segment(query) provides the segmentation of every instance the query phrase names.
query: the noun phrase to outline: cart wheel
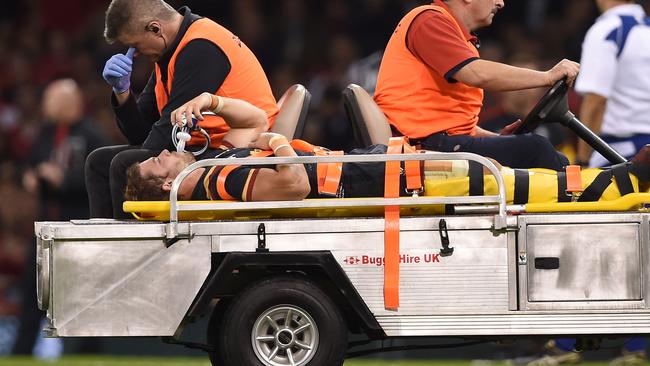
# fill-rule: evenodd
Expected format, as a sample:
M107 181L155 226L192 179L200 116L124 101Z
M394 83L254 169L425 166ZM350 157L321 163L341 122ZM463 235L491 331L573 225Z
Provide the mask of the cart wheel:
M217 354L213 354L210 358L213 365L302 366L333 366L342 365L347 345L347 329L343 318L336 305L318 286L307 280L285 277L279 277L260 282L245 290L233 300L221 320L210 324L208 331L208 339L214 339L215 333Z

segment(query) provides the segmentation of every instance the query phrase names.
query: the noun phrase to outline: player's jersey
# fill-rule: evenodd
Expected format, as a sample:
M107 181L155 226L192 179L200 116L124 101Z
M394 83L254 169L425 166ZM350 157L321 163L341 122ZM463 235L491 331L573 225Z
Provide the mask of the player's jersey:
M370 162L368 163L344 163L343 167L338 197L382 197L384 194L385 162ZM260 169L265 168L275 169L275 165L252 165L250 166L240 166L226 175L223 187L228 195L238 200L249 201ZM218 185L219 176L225 166L217 166L206 169L194 190L192 196L192 200L222 200L230 198L219 192ZM249 157L252 150L247 148L235 148L226 150L216 150L206 157L235 159ZM332 197L318 194L317 164L303 164L306 170L311 189L307 198ZM386 154L386 145L374 145L367 148L353 150L348 155ZM296 151L298 156L313 156L313 153ZM400 185L405 186L405 179L402 173ZM406 196L406 192L402 189L401 194ZM233 165L238 164L234 160Z

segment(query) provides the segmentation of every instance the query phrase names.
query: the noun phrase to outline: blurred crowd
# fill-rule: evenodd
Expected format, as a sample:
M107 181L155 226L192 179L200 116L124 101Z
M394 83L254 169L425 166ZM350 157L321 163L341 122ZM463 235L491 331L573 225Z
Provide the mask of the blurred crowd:
M83 118L104 145L125 143L115 125L109 101L111 90L100 77L104 62L114 53L127 51L118 45L107 45L103 38L104 14L109 0L26 0L4 2L0 18L0 198L0 354L6 353L13 323L7 321L19 311L21 300L17 288L32 241L34 220L42 216L45 192L34 187L34 179L49 182L34 161L35 152L42 149L41 135L60 133L48 127L56 117L49 113L43 100L46 87L55 80L68 77L76 82L81 92ZM341 92L348 83L357 83L372 91L382 51L396 24L406 11L429 1L405 0L289 0L267 1L262 0L208 1L168 1L174 6L188 5L194 12L211 18L235 32L257 55L268 75L277 99L291 84L302 83L313 95L311 109L304 138L318 145L347 149L353 145L352 136L341 102ZM563 58L579 61L581 42L587 29L598 15L593 0L509 0L491 28L479 31L484 59L547 69ZM540 95L540 90L524 93L488 94L481 119L482 127L497 130L527 113ZM143 87L152 69L145 59L136 59L132 82L133 91ZM556 146L571 146L572 136L560 128L545 131ZM577 111L579 98L572 96L572 110ZM71 167L59 165L59 173ZM57 163L55 157L49 157L51 165Z

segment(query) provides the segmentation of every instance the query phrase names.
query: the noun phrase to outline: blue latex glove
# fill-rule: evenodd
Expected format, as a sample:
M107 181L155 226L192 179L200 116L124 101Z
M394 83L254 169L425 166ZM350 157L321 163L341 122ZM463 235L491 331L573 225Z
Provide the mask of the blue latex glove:
M132 71L133 57L136 48L129 48L126 54L118 54L114 55L107 61L103 70L102 75L108 84L112 86L115 93L120 94L129 90L130 86L130 79Z

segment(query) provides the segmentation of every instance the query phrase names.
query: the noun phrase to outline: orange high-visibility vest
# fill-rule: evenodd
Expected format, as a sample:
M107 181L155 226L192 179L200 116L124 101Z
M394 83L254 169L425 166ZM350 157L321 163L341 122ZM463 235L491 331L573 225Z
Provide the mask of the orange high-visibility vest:
M408 30L415 18L424 11L433 10L439 12L450 19L456 26L458 33L465 39L462 27L446 9L440 6L429 5L415 8L403 18L390 39L383 57L378 77L375 95L375 100L390 122L399 132L411 138L423 138L438 132L445 132L451 135L458 134L473 134L483 102L483 90L460 83L450 83L441 75L431 69L408 50L406 39ZM479 56L478 50L468 41L477 58Z
M162 73L159 64L155 64L156 80L155 92L158 110L160 114L168 102L174 77L176 58L183 48L191 41L197 39L205 39L217 45L225 54L231 65L231 70L221 86L215 94L220 96L244 100L267 112L270 127L279 111L269 83L260 63L250 49L237 37L228 30L210 19L202 18L191 24L170 59L166 83L162 83ZM223 137L229 128L222 117L206 115L204 121L199 121L199 126L205 129L211 136L211 147L218 148L221 144ZM194 135L188 145L204 145L200 134Z

